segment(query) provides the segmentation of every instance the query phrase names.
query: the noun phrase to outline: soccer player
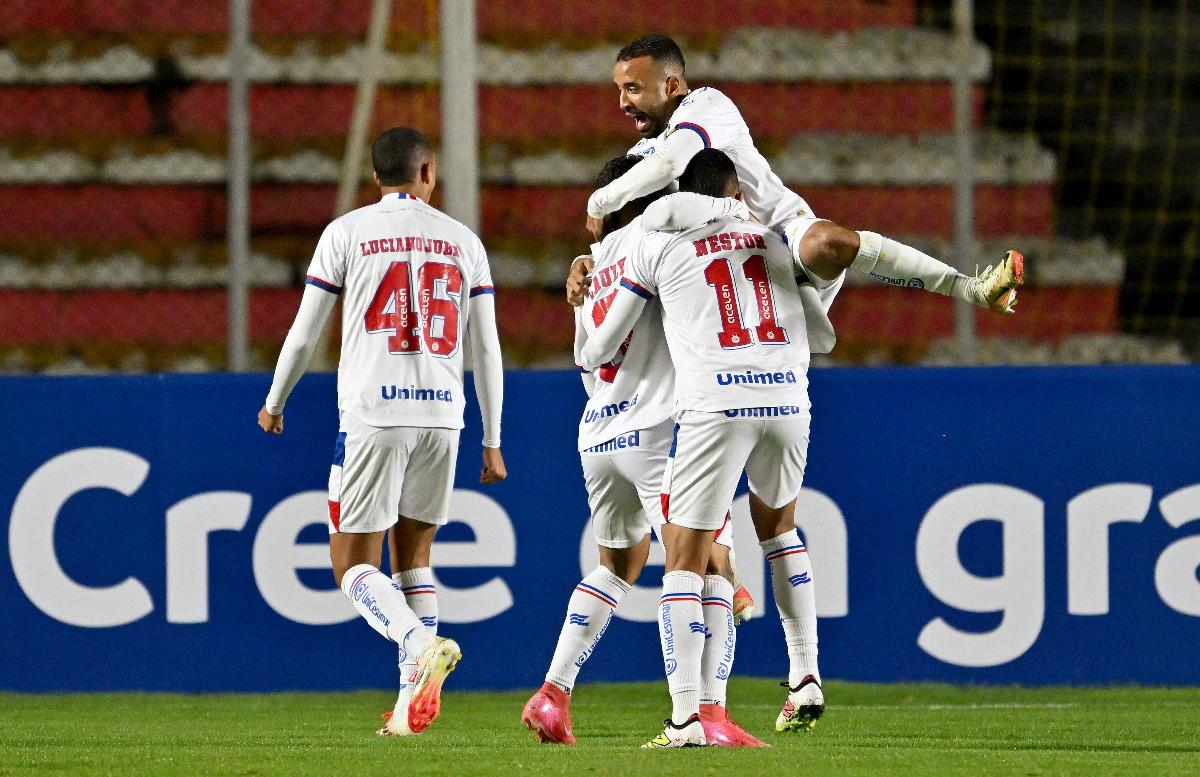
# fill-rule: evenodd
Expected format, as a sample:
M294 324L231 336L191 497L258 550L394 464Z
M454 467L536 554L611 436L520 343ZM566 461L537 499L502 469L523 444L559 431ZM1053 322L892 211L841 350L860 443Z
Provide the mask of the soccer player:
M480 240L467 228L426 203L436 184L436 157L427 138L412 128L392 128L381 134L372 147L373 172L383 199L334 220L324 231L311 264L297 318L285 340L259 423L265 432L282 434L284 404L307 366L337 297L343 296L341 353L338 370L339 429L329 481L330 552L334 577L353 606L374 630L397 645L401 688L392 714L380 734L418 734L439 715L441 686L462 655L454 640L436 636L437 604L428 557L436 528L447 521L463 413L463 339L469 339L484 433L481 484L495 483L507 477L500 446L502 368L489 263ZM382 544L389 530L393 533L393 580L379 570Z
M601 563L578 583L568 602L567 612L545 683L523 707L522 721L543 742L574 743L569 711L570 695L582 665L591 656L621 600L641 574L647 559L651 530L663 522L663 483L670 456L675 379L657 305L650 305L635 322L616 359L594 371L582 373L589 398L580 421L578 443ZM731 561L732 529L726 522L717 533L703 585L703 680L699 713L709 744L725 746L764 746L727 716L726 689L736 644ZM663 190L632 201L605 219L605 236L592 250L597 262L597 278L584 305L577 309L576 354L601 322L616 294L625 263L644 236L640 216L647 205L668 192ZM600 172L597 185L605 185L644 160L633 155L610 160Z
M854 269L893 285L921 288L1007 313L1013 312L1017 287L1023 283L1023 256L1013 251L975 277L966 276L940 261L902 243L870 231L854 231L816 217L802 197L787 189L754 145L750 132L734 103L721 92L708 86L690 90L686 81L684 56L677 44L667 36L652 33L620 49L612 76L619 90L619 106L632 120L641 139L629 153L647 156L650 162L594 192L588 202L587 228L595 235L604 215L620 208L627 201L664 187L681 174L690 159L703 148L719 148L735 163L747 206L756 218L787 239L797 262L805 269L822 311L809 310L810 322L823 317L843 282L846 268ZM568 298L577 305L587 281L587 262L576 262L567 281ZM826 319L821 324L829 336L816 339L832 348L832 328Z
M750 221L725 216L688 231L650 233L625 263L621 286L605 318L579 355L584 368L595 368L611 359L650 300L658 299L662 306L664 330L676 372L674 462L663 490L671 495L662 534L668 555L658 622L673 709L663 732L645 745L651 749L703 745L707 741L699 717L699 684L704 636L701 576L708 559L713 532L721 527L743 470L748 476L752 520L772 570L772 584L788 640L791 663L789 687L806 662L796 647L812 636L802 632L816 623L801 611L814 612L810 564L794 525L795 500L801 488L807 453L810 405L807 392L809 352L803 305L790 250L774 232ZM694 155L680 183L688 190L738 196L737 172L730 158L716 149ZM786 731L791 721L783 719L802 687L793 690L777 727Z

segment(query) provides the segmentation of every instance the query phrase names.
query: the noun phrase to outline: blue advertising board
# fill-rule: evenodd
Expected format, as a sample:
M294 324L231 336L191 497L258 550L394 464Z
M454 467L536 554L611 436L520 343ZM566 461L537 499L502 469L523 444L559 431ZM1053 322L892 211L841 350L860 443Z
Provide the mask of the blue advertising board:
M808 471L797 519L811 549L821 622L821 667L826 677L875 681L923 680L1008 683L1200 683L1200 412L1200 366L1000 369L823 369L812 372L813 427ZM175 376L0 379L0 413L5 465L1 471L0 604L6 639L0 641L0 689L27 691L144 689L198 691L393 687L395 650L357 617L329 575L324 494L337 426L333 376L306 376L289 402L283 436L265 436L255 424L268 376ZM493 487L478 485L480 422L468 406L451 521L434 546L443 633L459 639L465 655L452 684L464 688L532 688L543 678L573 585L596 563L574 436L584 393L571 373L508 372L502 447L511 476ZM659 549L581 675L581 681L661 678L654 610L662 557ZM742 495L734 508L738 567L758 603L759 617L740 628L734 674L785 675L784 641Z

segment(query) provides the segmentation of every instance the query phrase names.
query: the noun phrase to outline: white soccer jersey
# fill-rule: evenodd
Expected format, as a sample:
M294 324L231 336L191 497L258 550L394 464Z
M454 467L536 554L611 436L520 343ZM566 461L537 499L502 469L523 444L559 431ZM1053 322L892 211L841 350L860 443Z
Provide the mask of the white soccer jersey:
M646 306L613 362L593 371L595 381L592 395L586 406L579 425L578 446L580 451L606 442L624 433L650 428L670 417L674 398L675 375L663 331L661 308L656 304ZM618 292L628 259L636 250L645 234L639 216L626 226L607 235L593 254L594 266L589 294L579 311L584 339L600 325ZM576 354L584 343L576 342Z
M676 410L719 411L748 407L799 406L808 409L807 374L810 359L803 306L794 274L791 252L777 235L762 225L726 217L682 233L650 233L626 264L622 286L645 299L659 298L663 310L664 328L676 373Z
M700 87L690 91L672 115L665 130L655 138L643 139L629 150L630 154L645 156L654 154L658 144L677 131L694 131L708 148L717 148L726 153L735 165L746 203L754 215L761 221L774 229L781 229L784 223L797 216L810 218L814 215L805 200L786 187L755 146L747 126L735 104L723 93L711 87Z
M338 376L338 408L373 426L404 426L458 428L463 426L463 350L471 297L494 293L489 265L481 242L468 228L413 196L394 193L334 220L323 232L308 272L307 283L342 296L342 337Z

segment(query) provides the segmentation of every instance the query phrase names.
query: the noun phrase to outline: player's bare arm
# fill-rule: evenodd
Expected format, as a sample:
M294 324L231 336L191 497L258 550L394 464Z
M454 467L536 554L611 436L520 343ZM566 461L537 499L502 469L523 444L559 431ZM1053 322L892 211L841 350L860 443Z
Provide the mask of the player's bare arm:
M265 405L260 410L258 414L258 422L263 431L272 434L282 434L283 430L283 413L272 414Z
M590 286L590 275L594 268L594 261L590 255L582 255L575 258L571 266L567 280L565 285L567 300L570 305L577 307L583 304Z

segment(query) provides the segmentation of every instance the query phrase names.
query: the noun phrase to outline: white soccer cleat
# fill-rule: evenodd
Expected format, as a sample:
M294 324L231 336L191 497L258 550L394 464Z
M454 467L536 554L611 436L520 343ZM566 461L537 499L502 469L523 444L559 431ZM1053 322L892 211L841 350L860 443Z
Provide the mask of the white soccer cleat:
M683 725L677 726L669 719L664 720L665 728L661 733L648 742L642 745L642 749L662 749L688 747L705 747L707 742L699 714L693 714Z
M1024 282L1024 256L1015 250L1009 250L1001 261L996 266L989 265L971 281L969 288L973 304L1007 314L1014 314L1017 295L1017 290Z
M806 675L799 685L794 688L789 688L789 695L776 721L776 732L804 731L812 730L823 713L824 707L824 697L819 681L812 675ZM783 687L788 687L787 683L782 683Z
M440 696L445 679L455 668L462 655L458 645L452 638L434 637L432 642L417 661L417 667L409 681L413 688L408 710L408 729L414 733L421 733L440 715Z

